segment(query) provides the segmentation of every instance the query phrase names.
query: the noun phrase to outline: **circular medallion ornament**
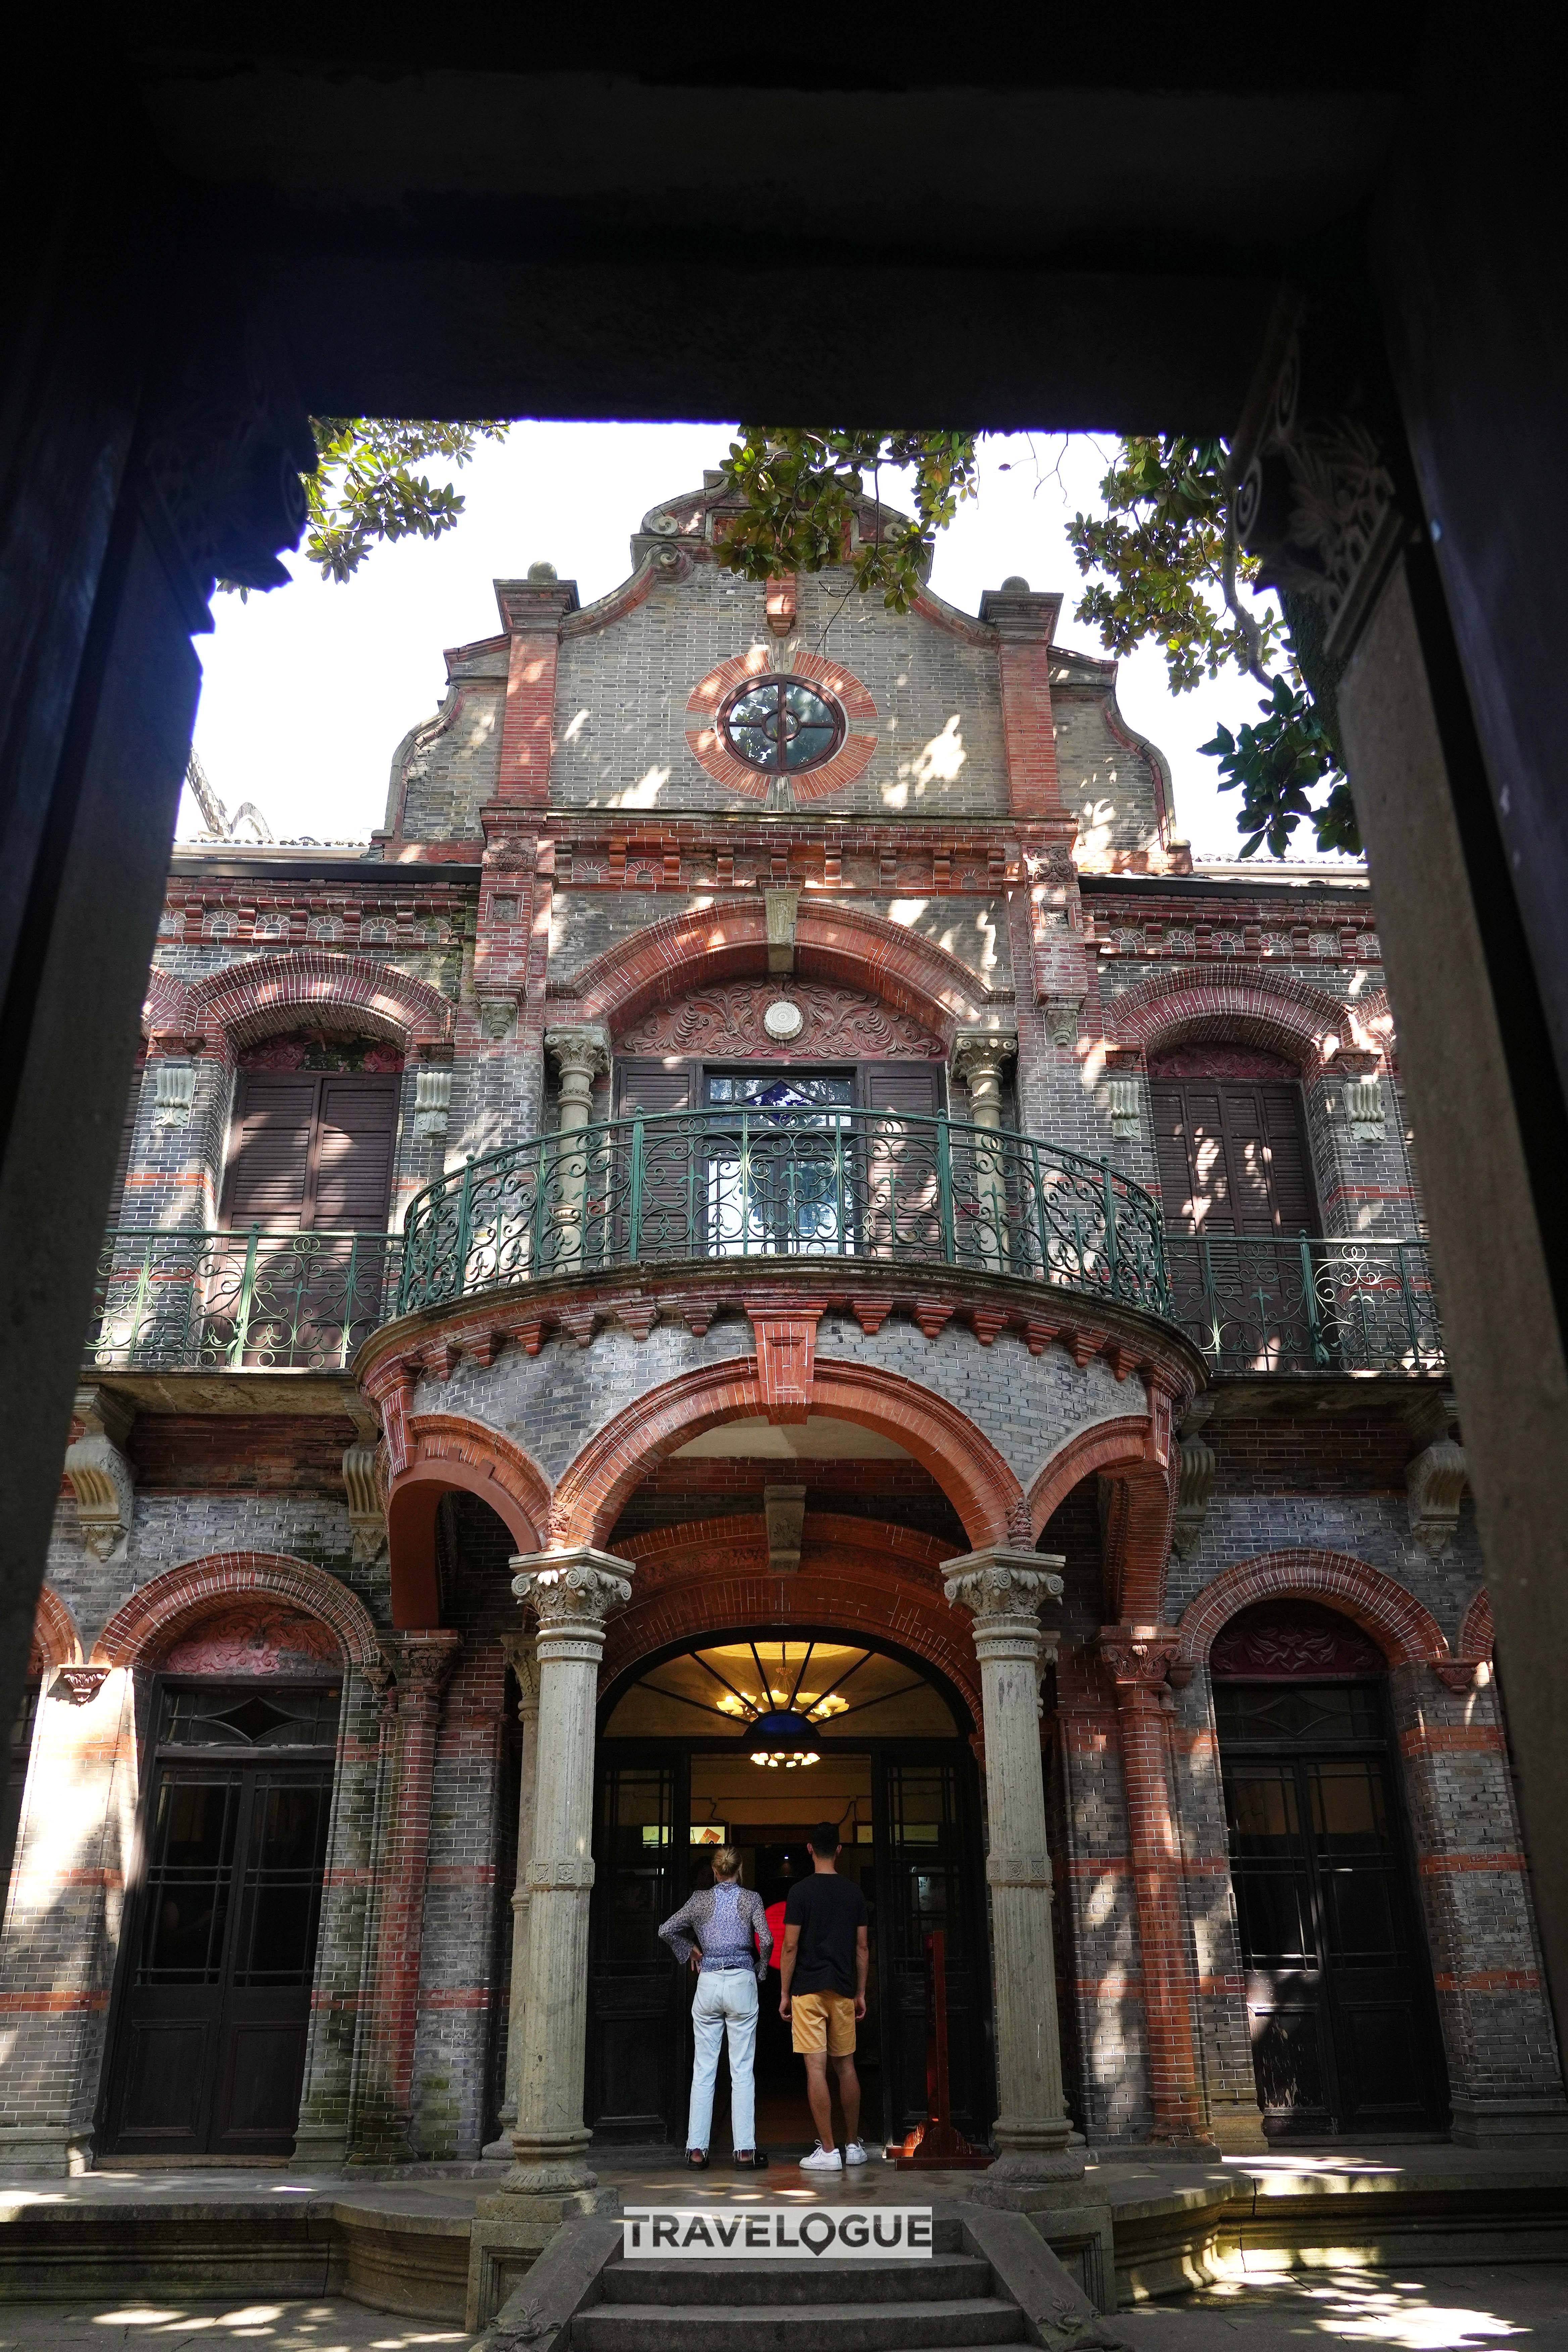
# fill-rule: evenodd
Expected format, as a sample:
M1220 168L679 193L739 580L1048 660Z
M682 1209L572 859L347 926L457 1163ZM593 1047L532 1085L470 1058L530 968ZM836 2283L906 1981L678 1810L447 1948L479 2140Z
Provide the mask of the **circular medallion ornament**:
M769 1004L763 1012L763 1024L766 1035L775 1043L784 1044L791 1042L799 1036L805 1025L804 1013L798 1005L786 999L779 999Z

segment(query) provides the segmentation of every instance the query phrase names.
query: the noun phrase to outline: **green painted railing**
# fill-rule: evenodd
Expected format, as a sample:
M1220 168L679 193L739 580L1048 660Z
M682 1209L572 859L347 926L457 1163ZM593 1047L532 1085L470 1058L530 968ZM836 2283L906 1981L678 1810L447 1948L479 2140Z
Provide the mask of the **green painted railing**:
M115 1230L105 1235L100 1254L85 1361L100 1370L333 1370L344 1369L367 1333L395 1312L401 1238L379 1233L308 1232L268 1233L255 1228L239 1232Z
M1206 1237L1166 1236L1165 1248L1172 1291L1171 1313L1219 1374L1321 1371L1436 1373L1446 1366L1443 1341L1427 1244L1421 1241L1355 1236L1247 1237L1217 1234Z
M945 1265L1030 1278L1164 1315L1169 1307L1159 1210L1147 1191L1101 1163L1036 1139L945 1118L834 1108L779 1110L735 1108L626 1118L539 1138L476 1159L417 1195L405 1217L399 1308L405 1313L531 1276L589 1273L668 1261L783 1257Z

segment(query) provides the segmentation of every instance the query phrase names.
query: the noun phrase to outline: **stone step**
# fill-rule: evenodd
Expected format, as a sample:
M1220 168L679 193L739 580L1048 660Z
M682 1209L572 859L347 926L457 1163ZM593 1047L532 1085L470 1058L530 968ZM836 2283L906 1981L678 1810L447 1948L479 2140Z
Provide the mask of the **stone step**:
M795 2308L706 2303L630 2305L603 2303L577 2314L573 2322L573 2352L974 2352L974 2347L1021 2347L1025 2329L1016 2306L990 2295L962 2300L843 2304L835 2311L816 2304Z
M712 2304L749 2307L907 2303L917 2292L922 2302L989 2297L993 2285L989 2263L972 2254L942 2252L928 2261L893 2263L805 2263L795 2257L759 2257L754 2260L697 2262L625 2260L609 2263L602 2273L602 2294L606 2304L689 2307Z

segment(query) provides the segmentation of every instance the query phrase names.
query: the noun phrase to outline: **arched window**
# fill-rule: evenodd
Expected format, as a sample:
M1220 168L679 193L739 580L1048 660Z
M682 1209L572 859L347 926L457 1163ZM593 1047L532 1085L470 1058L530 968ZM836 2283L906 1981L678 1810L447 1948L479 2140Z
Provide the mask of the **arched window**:
M1205 1234L1285 1236L1319 1230L1300 1087L1294 1066L1280 1056L1251 1046L1178 1045L1150 1055L1149 1072L1164 1217L1173 1230Z
M269 1233L313 1230L384 1231L389 1211L403 1055L383 1041L303 1031L253 1045L241 1057L226 1181L225 1222L233 1230L256 1225Z

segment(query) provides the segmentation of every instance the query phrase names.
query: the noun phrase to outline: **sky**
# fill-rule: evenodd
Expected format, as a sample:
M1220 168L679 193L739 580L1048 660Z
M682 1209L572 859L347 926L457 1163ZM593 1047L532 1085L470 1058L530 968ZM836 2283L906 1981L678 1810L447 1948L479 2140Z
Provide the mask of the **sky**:
M364 840L384 820L391 755L409 727L435 713L445 689L442 650L497 633L493 583L548 559L588 604L628 575L628 539L650 506L694 486L724 453L731 436L723 425L521 422L457 473L430 464L431 478L454 478L467 499L463 519L439 541L380 546L347 584L326 583L300 556L288 558L293 583L265 594L215 596L216 634L196 641L205 677L195 741L203 767L231 815L242 802L255 803L278 839ZM1016 574L1066 595L1058 639L1100 654L1097 633L1070 617L1082 584L1065 537L1071 514L1095 506L1097 485L1116 447L1114 436L994 436L981 443L979 494L938 539L931 585L952 604L975 614L982 592ZM1234 728L1257 715L1260 689L1234 671L1180 698L1170 695L1160 653L1147 646L1121 663L1116 693L1124 719L1164 751L1173 770L1177 821L1200 860L1236 856L1235 796L1218 793L1216 763L1197 751L1221 720ZM178 836L195 838L203 823L188 792L183 800ZM1298 835L1298 854L1312 856L1311 841Z

